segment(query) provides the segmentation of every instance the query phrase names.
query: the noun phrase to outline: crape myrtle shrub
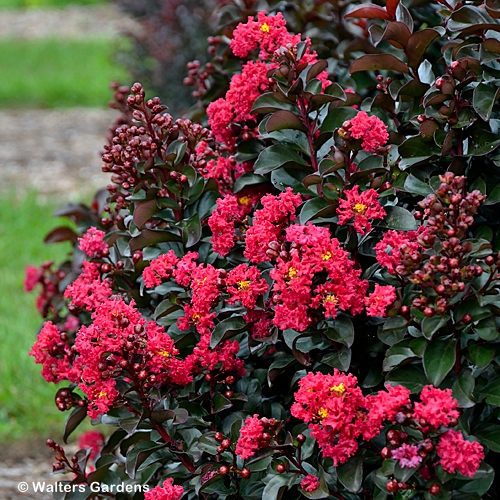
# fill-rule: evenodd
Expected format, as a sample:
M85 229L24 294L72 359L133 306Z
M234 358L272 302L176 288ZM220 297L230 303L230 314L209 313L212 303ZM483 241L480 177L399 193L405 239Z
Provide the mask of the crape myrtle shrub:
M498 98L500 12L491 2L470 4L422 2L412 8L391 0L385 6L353 5L336 18L351 38L338 40L337 52L323 61L314 49L327 47L289 29L282 14L250 11L228 36L217 39L216 73L204 79L193 72L207 116L206 124L172 119L158 98L148 100L141 85L115 88L116 106L123 111L103 155L104 168L113 182L88 206L69 203L56 212L75 221L79 229L55 228L45 241L70 241L74 248L70 259L58 267L51 263L28 269L26 288L40 287L37 306L46 320L31 352L48 382L66 382L55 395L58 408L71 411L64 433L64 440L87 415L97 423L116 427L93 463L88 463L91 447L68 459L59 443L47 442L57 454L53 470L73 472L70 482L86 486L77 498L100 497L87 486L93 482L149 486L149 492L116 493L115 498L177 499L324 498L495 498L494 469L500 449L498 339L500 245L496 205L500 200L498 181ZM222 76L229 82L217 99L214 93ZM322 2L327 13L338 6Z

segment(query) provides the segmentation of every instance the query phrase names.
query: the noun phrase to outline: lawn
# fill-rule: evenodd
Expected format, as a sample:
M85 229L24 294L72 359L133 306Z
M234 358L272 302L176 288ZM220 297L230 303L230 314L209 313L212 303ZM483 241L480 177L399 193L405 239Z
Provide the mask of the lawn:
M2 77L2 85L0 85L0 107L70 107L74 106L105 107L110 98L109 83L114 80L130 83L126 70L113 61L117 42L106 39L72 40L45 39L33 40L8 40L0 39L0 73Z
M3 196L0 199L0 255L0 275L3 289L0 300L0 440L23 438L35 435L58 438L67 414L57 411L54 402L55 386L45 382L40 375L40 368L28 354L42 321L37 312L34 305L36 293L28 294L23 291L24 270L27 264L37 265L46 260L63 258L70 248L68 243L47 246L43 245L43 238L47 231L63 221L54 219L51 215L55 206L38 202L35 196L27 196L21 200Z

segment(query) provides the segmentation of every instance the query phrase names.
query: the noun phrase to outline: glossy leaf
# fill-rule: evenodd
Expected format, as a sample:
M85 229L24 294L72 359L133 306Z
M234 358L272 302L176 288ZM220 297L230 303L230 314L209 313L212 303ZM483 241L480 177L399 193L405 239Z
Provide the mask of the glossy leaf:
M280 110L271 115L266 124L266 129L269 133L277 130L288 129L292 129L297 130L306 131L306 128L303 123L298 116L294 113L290 111L286 110Z
M409 74L409 69L407 65L399 59L390 54L377 54L375 55L364 55L354 61L351 66L350 71L351 74L362 71L377 70L387 70L405 74Z
M280 167L287 165L307 165L306 161L290 147L282 144L276 144L262 151L259 156L254 166L254 172L261 175L268 173Z
M416 230L417 227L415 219L411 213L407 210L401 207L397 206L385 206L386 215L383 220L381 225L382 225L391 229L402 230Z
M363 475L363 455L360 454L351 458L345 463L337 467L337 472L339 480L349 492L356 493L361 487Z
M67 443L68 438L85 418L86 418L87 414L87 409L84 405L83 407L77 406L71 413L68 417L64 425L63 438L64 443Z
M431 28L427 28L413 34L409 37L406 50L408 55L408 65L413 68L417 68L421 61L428 47L441 34L436 30Z
M225 340L231 336L244 330L246 326L245 320L241 317L232 317L221 321L216 325L212 333L210 341L210 347L215 348L221 341Z
M480 83L474 90L473 97L473 106L475 110L484 121L489 121L495 103L500 95L500 87L491 85L491 84Z
M271 113L278 110L286 110L293 111L297 108L290 102L282 99L278 99L278 94L270 92L262 95L257 98L254 103L251 112L257 114L264 114Z
M344 16L345 19L350 18L359 18L376 19L380 19L390 21L391 19L391 15L379 6L371 4L364 4L364 6L354 10L350 12Z
M429 382L436 387L439 387L441 383L454 366L455 362L455 353L456 339L436 339L429 342L423 356L423 364L426 375Z
M200 240L201 236L201 225L199 216L198 212L189 219L184 223L183 228L183 241L187 249L195 245Z

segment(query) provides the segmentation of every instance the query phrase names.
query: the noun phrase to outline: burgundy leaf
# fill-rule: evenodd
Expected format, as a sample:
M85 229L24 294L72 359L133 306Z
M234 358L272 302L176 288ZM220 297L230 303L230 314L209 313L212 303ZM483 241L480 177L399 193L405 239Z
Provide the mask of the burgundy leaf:
M65 226L59 226L52 230L45 236L44 243L49 244L59 242L68 241L72 243L72 244L76 244L78 239L78 235L70 228Z
M409 70L408 66L403 62L391 54L378 54L376 55L366 55L362 56L353 62L350 69L351 74L359 71L376 70L389 70L401 73L408 74Z
M344 18L358 18L377 19L381 19L389 21L393 19L385 10L378 6L370 4L367 4L367 6L362 7L351 12L345 15Z
M400 0L387 0L386 7L387 13L390 15L392 19L395 19L396 15L396 9L400 2Z
M297 115L290 111L284 110L279 110L272 115L269 119L266 125L266 130L269 132L285 129L292 129L305 131L306 129L304 125L300 119Z
M413 68L417 68L421 61L426 50L434 39L440 35L436 30L429 28L417 32L410 36L407 47L408 65Z

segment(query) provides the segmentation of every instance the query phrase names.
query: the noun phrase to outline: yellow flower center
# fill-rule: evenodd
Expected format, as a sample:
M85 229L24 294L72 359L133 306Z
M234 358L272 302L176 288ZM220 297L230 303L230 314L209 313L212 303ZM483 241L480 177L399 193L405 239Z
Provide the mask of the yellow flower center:
M327 261L332 258L332 256L331 252L328 251L321 255L323 261Z
M245 280L237 282L238 288L240 290L248 290L250 286L251 282L250 280Z
M288 272L288 277L289 279L293 279L298 273L298 270L292 267L291 267Z
M248 196L243 196L238 199L238 200L241 205L249 205L251 201L251 198Z
M335 295L331 294L325 297L323 301L325 305L325 303L331 303L338 304L339 300Z
M328 409L327 409L323 407L318 410L318 416L322 419L326 418L328 415Z
M346 389L344 383L340 383L339 385L334 386L330 388L330 391L335 393L335 395L340 396L346 391Z
M99 399L104 397L108 394L105 392L101 391L98 396Z
M198 313L194 313L193 315L192 313L192 318L193 322L197 322L201 317L202 316Z
M354 206L354 212L355 212L361 215L364 214L367 208L367 206L361 203L356 203Z
M268 24L267 23L263 23L260 28L260 30L264 33L268 33L270 32L270 28Z
M159 353L158 354L165 357L169 357L170 355L171 354L167 351L165 350L161 350L157 352Z

